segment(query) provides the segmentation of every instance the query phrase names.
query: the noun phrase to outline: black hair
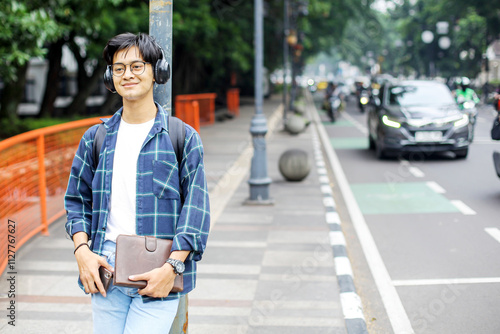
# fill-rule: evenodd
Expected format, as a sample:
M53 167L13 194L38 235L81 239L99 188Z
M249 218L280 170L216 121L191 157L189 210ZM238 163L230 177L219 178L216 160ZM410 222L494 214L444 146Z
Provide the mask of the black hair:
M141 55L145 61L154 65L155 65L157 61L163 57L161 49L155 41L154 38L144 33L133 34L133 33L128 32L126 33L120 34L110 39L106 45L103 52L103 57L108 65L112 65L115 53L122 50L127 50L134 46L138 48Z

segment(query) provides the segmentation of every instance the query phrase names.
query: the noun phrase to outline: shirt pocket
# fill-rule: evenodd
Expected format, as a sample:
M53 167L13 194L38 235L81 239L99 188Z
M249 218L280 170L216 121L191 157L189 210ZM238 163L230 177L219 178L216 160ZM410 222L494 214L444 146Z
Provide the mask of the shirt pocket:
M172 163L168 161L160 160L153 160L153 184L152 186L154 195L160 199L180 199L179 190L179 181L178 170L176 166Z

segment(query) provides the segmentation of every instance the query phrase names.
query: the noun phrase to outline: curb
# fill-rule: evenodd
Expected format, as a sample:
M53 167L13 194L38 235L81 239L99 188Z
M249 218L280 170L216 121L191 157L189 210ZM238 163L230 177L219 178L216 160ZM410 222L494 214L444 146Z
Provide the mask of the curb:
M308 111L313 116L315 127L313 127L313 138L314 156L319 177L320 185L323 196L323 203L325 207L325 219L330 229L330 244L332 248L334 258L336 274L340 292L340 300L348 334L368 334L366 323L363 312L362 302L355 288L352 267L349 259L347 253L345 236L342 230L340 218L336 210L336 205L333 197L329 179L321 148L321 141L319 137L317 127L322 126L314 109ZM313 102L310 95L306 94L309 107Z

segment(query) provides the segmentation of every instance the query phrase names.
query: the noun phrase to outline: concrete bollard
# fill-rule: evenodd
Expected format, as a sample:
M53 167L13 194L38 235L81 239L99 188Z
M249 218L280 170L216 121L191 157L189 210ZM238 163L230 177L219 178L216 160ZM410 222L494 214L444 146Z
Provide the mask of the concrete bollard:
M279 163L279 168L280 172L284 178L288 181L294 181L296 182L301 181L307 177L311 169L311 163L309 159L306 151L298 149L291 149L286 151L280 156Z
M292 134L298 134L305 130L306 125L303 117L298 115L292 115L288 117L285 128L286 128L286 130Z

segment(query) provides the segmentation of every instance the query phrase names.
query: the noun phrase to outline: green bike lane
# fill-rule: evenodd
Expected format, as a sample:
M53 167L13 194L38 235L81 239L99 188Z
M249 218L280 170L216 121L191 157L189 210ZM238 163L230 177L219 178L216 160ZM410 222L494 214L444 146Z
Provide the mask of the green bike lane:
M498 281L500 274L495 258L498 258L498 244L484 232L484 228L491 224L491 218L479 218L476 212L455 197L455 193L444 191L435 180L441 176L447 186L454 175L461 174L464 166L445 158L417 163L425 172L425 176L416 174L408 162L396 160L376 160L374 152L368 150L367 134L363 130L364 115L357 114L348 108L349 117L342 117L335 123L326 122L324 115L320 115L329 138L329 143L335 151L357 205L372 235L391 280L403 305L414 332L419 333L471 333L481 328L486 332L496 332L500 325L491 310L500 307L500 303L489 297L500 292Z

